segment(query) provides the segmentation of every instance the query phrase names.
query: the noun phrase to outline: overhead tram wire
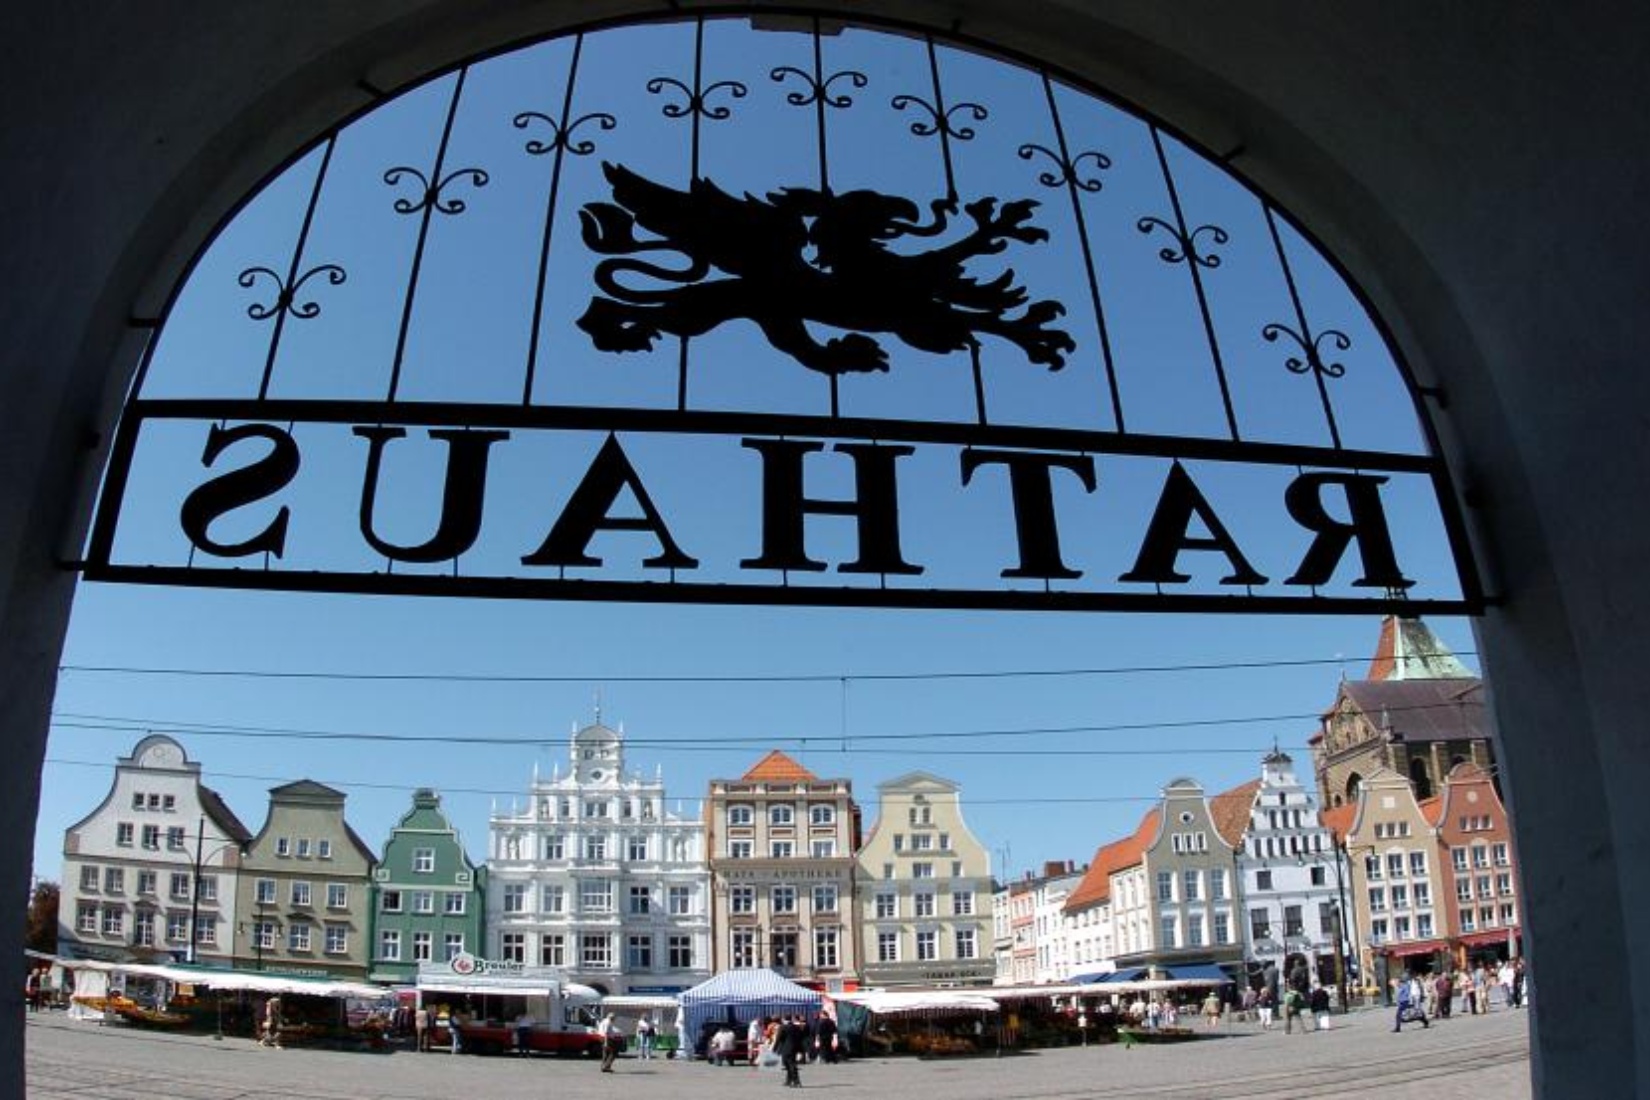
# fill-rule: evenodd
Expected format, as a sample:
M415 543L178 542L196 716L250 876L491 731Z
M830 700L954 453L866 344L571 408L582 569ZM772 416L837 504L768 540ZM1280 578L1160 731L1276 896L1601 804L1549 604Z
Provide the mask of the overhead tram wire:
M369 742L510 747L544 747L552 740L543 736L469 735L349 732L249 726L59 712L52 717L53 728L116 732L150 732L162 729L193 736L335 742ZM854 742L906 742L960 739L1009 738L1095 733L1137 733L1244 725L1321 721L1321 712L1069 726L909 733L854 733ZM688 751L716 751L751 746L835 742L836 736L794 733L695 737L691 743L660 738L626 737L626 747ZM1455 710L1458 702L1386 708L1388 714L1433 710ZM855 746L846 751L874 751Z
M970 798L969 805L1020 805L1144 803L1161 801L1162 793L1158 792L1147 795L1105 795L1072 797ZM456 796L509 797L519 798L530 792L520 788L489 788L443 787L441 794ZM315 779L329 786L360 790L405 791L407 784L330 778ZM229 780L283 784L295 781L294 777L284 776L212 771L209 777L214 783ZM52 766L114 769L115 765L107 761L88 761L49 757L43 762ZM703 795L671 796L666 800L673 803L700 804L707 800Z
M1250 671L1274 668L1298 668L1359 663L1373 658L1346 657L1242 661L1056 669L1019 669L885 673L711 674L679 675L665 674L587 675L355 672L312 670L211 669L199 668L69 664L59 665L59 672L80 674L376 682L421 682L499 684L583 684L595 682L641 684L696 684L904 682L1172 674L1185 672ZM1475 650L1456 651L1456 656L1476 657Z

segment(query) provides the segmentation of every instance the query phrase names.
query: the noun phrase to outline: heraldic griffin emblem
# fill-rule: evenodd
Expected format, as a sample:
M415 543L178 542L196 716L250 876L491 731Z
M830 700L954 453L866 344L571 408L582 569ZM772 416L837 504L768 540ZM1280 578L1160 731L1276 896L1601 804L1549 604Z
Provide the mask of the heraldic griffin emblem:
M695 179L685 192L670 188L610 162L603 166L615 202L589 202L580 211L583 240L599 256L593 277L599 292L577 322L601 351L647 351L663 333L692 338L737 318L754 321L772 345L811 370L830 375L888 370L888 354L872 333L888 333L914 348L940 354L978 347L983 333L1019 346L1030 361L1058 371L1075 344L1067 333L1047 326L1065 310L1057 301L1030 301L1010 269L984 283L966 274L968 260L1003 252L1010 241L1031 244L1048 239L1047 232L1028 224L1036 202L981 198L962 207L965 223L952 202L935 201L925 224L914 201L863 189L842 193L794 187L737 199L705 179ZM954 219L960 226L949 241L912 252L890 247L906 238L933 239L946 235ZM646 253L676 253L686 262L673 268L634 257ZM820 341L809 331L809 322L846 333Z

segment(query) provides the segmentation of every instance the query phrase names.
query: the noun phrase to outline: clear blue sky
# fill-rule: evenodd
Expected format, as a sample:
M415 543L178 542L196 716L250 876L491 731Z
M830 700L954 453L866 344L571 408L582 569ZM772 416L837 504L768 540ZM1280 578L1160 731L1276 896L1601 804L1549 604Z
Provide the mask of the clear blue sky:
M961 783L969 823L1006 876L1057 858L1081 861L1132 826L1165 782L1189 774L1213 793L1252 777L1274 741L1306 760L1305 742L1341 675L1362 676L1379 624L1371 618L993 613L691 607L291 595L82 585L64 658L36 841L36 873L58 876L63 830L103 798L113 762L150 729L176 736L251 829L263 821L268 787L306 776L346 790L351 824L380 845L417 786L434 786L479 858L490 807L524 796L535 763L545 772L564 758L569 730L601 716L628 734L630 767L662 776L690 814L713 777L738 776L771 747L786 750L821 776L848 776L871 820L877 783L919 768ZM469 74L445 168L485 167L486 187L452 186L469 210L433 219L402 374L404 398L506 401L519 392L549 168L511 121L525 109L559 115L572 53L565 40L478 67ZM393 103L340 137L304 251L304 267L336 262L349 273L343 284L308 283L321 315L287 323L273 375L272 396L383 397L418 219L394 212L386 169L430 166L454 85L450 76ZM1138 222L1173 212L1147 127L1066 87L1056 97L1071 151L1105 152L1104 188L1082 197L1131 430L1218 438L1225 425L1188 267L1159 258L1168 239ZM666 117L647 77L692 78L691 24L590 37L571 112L611 111L615 130L584 129L600 151L564 164L534 400L671 407L675 396L676 341L627 357L598 352L572 323L590 300L592 259L578 244L577 207L606 197L597 162L612 158L677 187L686 178L687 123ZM1109 428L1100 351L1069 194L1035 182L1045 166L1020 145L1058 145L1042 85L1033 75L942 49L947 102L989 104L974 141L953 143L961 196L1032 197L1051 240L969 270L986 278L1011 265L1032 296L1060 298L1075 349L1054 375L989 336L983 352L986 390L996 422ZM1299 325L1259 203L1172 138L1165 143L1189 226L1220 224L1230 237L1202 278L1245 439L1325 445L1327 428L1312 381L1284 369L1290 346L1262 338L1266 323ZM269 290L236 282L255 265L286 271L321 157L315 150L270 185L203 256L159 341L145 395L245 397L256 392L271 326L246 314ZM772 67L812 68L809 39L714 23L706 32L705 78L743 81L731 121L704 123L700 171L734 193L819 183L813 112L788 105ZM915 111L893 109L896 94L932 95L927 57L917 40L853 33L825 40L825 71L862 70L869 84L829 118L831 183L931 199L944 189L937 142L910 134ZM732 441L625 440L678 538L705 562L703 580L749 580L734 563L755 551L758 490L749 454ZM1412 411L1375 326L1329 267L1286 225L1282 238L1313 330L1347 333L1346 376L1329 383L1347 445L1413 452L1421 446ZM909 552L936 584L1012 563L1013 532L999 481L962 493L952 452L920 454L902 488ZM490 485L488 535L463 564L474 572L511 566L540 537L599 439L518 436ZM381 569L354 531L361 451L347 430L299 426L306 476L293 484L290 569L342 562ZM1166 463L1101 458L1097 493L1057 486L1065 549L1089 577L1115 577L1130 565ZM820 412L826 385L734 323L693 342L692 407ZM116 550L134 560L182 564L177 505L201 477L202 424L147 434ZM930 356L885 336L891 371L843 381L845 414L969 419L974 406L967 356ZM1275 577L1299 559L1305 536L1278 521L1280 474L1211 469L1192 467L1242 545ZM1454 596L1425 494L1400 477L1385 487L1402 559L1425 595ZM408 544L429 536L431 455L409 444L380 499L384 529ZM609 533L596 544L619 575L636 576L650 539ZM809 549L838 561L852 550L842 521L812 520ZM1435 618L1430 625L1473 666L1469 625ZM1218 591L1220 556L1191 554L1197 584ZM812 494L843 495L846 469L822 464ZM251 508L218 531L245 535L269 518Z

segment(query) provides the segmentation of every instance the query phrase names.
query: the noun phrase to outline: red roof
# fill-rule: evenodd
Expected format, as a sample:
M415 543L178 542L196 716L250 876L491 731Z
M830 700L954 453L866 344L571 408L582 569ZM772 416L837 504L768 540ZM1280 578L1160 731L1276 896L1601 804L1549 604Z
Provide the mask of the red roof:
M816 781L818 777L781 751L773 749L742 776L742 781L751 782L801 782Z
M1418 808L1424 820L1435 827L1440 823L1443 806L1442 796L1434 796L1419 802Z
M1357 803L1348 802L1342 805L1322 811L1320 815L1320 822L1331 830L1333 836L1339 841L1345 840L1354 822L1357 809Z
M1084 877L1069 896L1063 908L1064 912L1072 912L1090 907L1109 899L1110 875L1142 862L1144 851L1159 830L1160 810L1154 807L1142 819L1134 834L1123 839L1101 847L1096 853Z
M1210 812L1216 830L1229 846L1235 848L1240 847L1249 822L1255 796L1262 781L1257 778L1213 797L1210 801Z

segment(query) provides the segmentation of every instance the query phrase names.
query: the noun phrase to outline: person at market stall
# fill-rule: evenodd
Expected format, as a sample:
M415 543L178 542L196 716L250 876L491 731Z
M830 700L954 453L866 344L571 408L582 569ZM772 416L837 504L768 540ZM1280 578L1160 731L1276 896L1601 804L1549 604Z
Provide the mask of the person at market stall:
M656 1026L650 1013L644 1013L637 1022L636 1029L639 1057L643 1059L652 1059L653 1055L656 1032Z
M281 1034L283 1019L281 1000L278 995L269 997L265 1004L263 1034L260 1040L260 1046L282 1049Z
M414 1021L416 1041L416 1050L420 1052L428 1052L430 1048L429 1039L429 1031L430 1017L429 1010L421 1003L417 1008L414 1015Z

